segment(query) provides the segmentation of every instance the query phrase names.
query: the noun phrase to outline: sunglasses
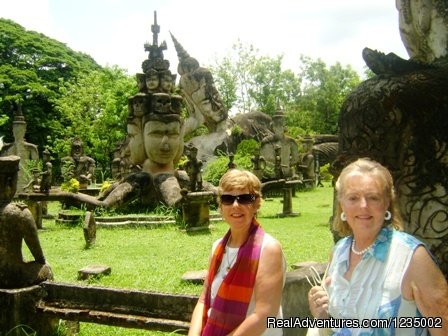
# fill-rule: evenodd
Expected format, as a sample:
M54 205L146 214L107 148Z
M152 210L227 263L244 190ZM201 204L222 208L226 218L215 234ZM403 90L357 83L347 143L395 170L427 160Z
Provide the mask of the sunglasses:
M236 195L224 194L220 196L221 204L228 205L232 205L236 199L240 205L246 205L251 204L255 201L256 197L254 194L244 194Z

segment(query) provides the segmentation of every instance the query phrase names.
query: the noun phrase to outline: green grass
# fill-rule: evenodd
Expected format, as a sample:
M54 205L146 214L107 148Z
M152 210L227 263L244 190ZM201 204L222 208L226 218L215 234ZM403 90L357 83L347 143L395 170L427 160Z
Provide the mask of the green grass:
M147 228L98 228L96 246L86 250L82 226L71 227L56 225L54 220L44 220L44 229L39 232L41 243L46 257L54 272L56 281L83 284L87 282L77 280L78 270L87 265L102 264L110 266L112 270L111 274L90 282L90 284L111 287L145 290L173 293L199 294L203 286L183 283L180 278L186 271L206 269L212 242L223 236L229 227L223 222L214 222L208 232L187 233L174 226L168 226L151 229ZM300 212L300 217L277 218L277 214L282 212L281 198L263 201L258 218L265 231L277 238L282 245L289 269L291 264L303 261L326 262L333 243L328 223L332 210L333 188L327 186L304 192L297 192L293 200L293 212ZM110 327L83 323L80 335L168 335L168 333L152 332ZM59 209L58 203L49 204L49 212L56 216Z

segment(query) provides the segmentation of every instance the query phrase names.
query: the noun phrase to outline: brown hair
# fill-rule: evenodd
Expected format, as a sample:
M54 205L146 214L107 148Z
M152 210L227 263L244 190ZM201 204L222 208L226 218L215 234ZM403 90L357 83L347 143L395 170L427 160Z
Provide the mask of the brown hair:
M345 190L344 190L346 181L349 176L355 173L371 176L373 178L383 187L384 195L390 202L389 209L392 215L391 220L384 222L384 227L390 223L395 229L399 230L403 229L401 217L396 205L394 188L393 187L393 179L391 174L388 169L379 163L368 158L361 158L346 166L342 171L336 183L335 188L337 195L337 207L334 219L333 220L333 228L342 236L352 235L352 231L348 223L340 218L341 217L342 209L340 204L341 198L344 194Z
M245 170L235 169L229 169L221 178L219 183L218 192L218 202L220 202L220 196L226 191L236 189L243 189L248 188L250 194L254 194L257 198L261 198L261 183L257 176L250 172Z

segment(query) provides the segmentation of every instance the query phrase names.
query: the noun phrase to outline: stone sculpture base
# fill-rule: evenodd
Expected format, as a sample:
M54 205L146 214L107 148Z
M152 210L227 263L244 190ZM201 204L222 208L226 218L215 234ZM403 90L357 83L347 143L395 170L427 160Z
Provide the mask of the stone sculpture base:
M44 317L40 314L36 314L36 308L37 304L43 297L45 293L41 286L34 286L17 289L0 289L0 335L16 336L36 334L42 336L55 334L58 324L59 319Z
M184 196L183 201L182 208L183 220L185 224L187 232L188 231L207 230L209 227L210 218L209 207L210 202L214 199L214 192L190 192Z

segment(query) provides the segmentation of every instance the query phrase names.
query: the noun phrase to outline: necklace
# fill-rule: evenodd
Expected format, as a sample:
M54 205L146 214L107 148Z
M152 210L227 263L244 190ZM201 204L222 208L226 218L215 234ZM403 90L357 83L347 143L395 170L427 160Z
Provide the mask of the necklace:
M351 248L352 252L357 255L363 255L367 250L373 246L375 242L370 245L364 249L360 251L356 251L355 248L355 239L352 240Z
M230 247L226 246L225 254L226 262L226 271L228 272L230 269L232 265L237 257L238 253L238 251L237 250L235 254L232 259L231 261L229 256L230 252Z

